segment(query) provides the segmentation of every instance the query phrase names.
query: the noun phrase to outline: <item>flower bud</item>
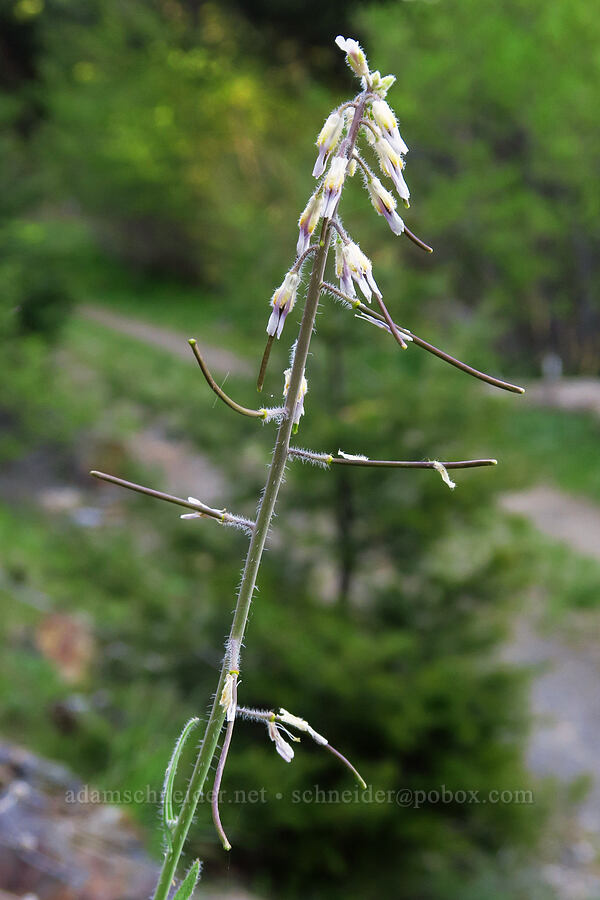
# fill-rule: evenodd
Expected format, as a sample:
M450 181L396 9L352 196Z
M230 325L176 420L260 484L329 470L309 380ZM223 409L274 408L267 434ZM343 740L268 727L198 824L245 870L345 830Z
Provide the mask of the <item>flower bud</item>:
M292 419L296 431L299 424L300 419L304 414L304 398L308 389L306 378L303 375L298 396ZM293 369L289 368L284 372L284 385L283 394L284 398L287 398L289 390L292 370Z
M320 190L312 195L300 217L298 223L300 231L297 246L297 256L301 256L307 250L310 243L310 239L320 219L323 207L323 196Z
M392 194L385 189L378 178L374 177L368 179L366 184L372 204L377 213L385 217L392 231L396 234L401 234L404 230L404 224L402 220L396 212L396 201Z
M330 218L334 212L343 187L345 177L348 164L347 158L338 156L333 159L324 181L324 199L323 218Z
M383 99L387 94L387 93L396 81L396 77L393 75L389 75L382 77L379 71L371 72L371 90Z
M317 178L321 176L325 168L328 157L338 144L344 125L345 120L343 112L333 111L328 117L317 138L316 145L318 148L318 156L313 169L313 176Z
M238 672L234 669L227 673L219 702L220 706L224 708L226 712L226 717L227 721L233 721L236 716L236 711L235 690L237 683Z
M358 77L369 77L369 70L366 58L364 52L356 40L338 35L335 40L336 45L346 54L346 61Z
M384 99L373 101L371 108L375 121L383 134L397 154L404 154L408 153L409 149L401 137L399 131L397 121L391 109Z
M267 333L272 336L280 337L286 317L293 307L295 303L296 295L300 277L298 273L288 272L285 277L283 282L274 293L271 300L273 311L269 319L267 327Z

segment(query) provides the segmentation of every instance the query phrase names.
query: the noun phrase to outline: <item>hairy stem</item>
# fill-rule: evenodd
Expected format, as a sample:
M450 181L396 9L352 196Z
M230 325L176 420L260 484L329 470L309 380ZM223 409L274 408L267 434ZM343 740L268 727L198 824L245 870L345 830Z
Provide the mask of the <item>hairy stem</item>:
M241 645L264 548L286 464L293 423L293 414L303 377L320 294L320 287L327 257L329 242L329 222L324 222L322 238L311 277L294 359L286 405L288 414L280 424L268 476L247 555L230 634L230 644ZM226 713L219 703L226 675L234 662L226 653L203 740L173 834L173 847L166 853L154 900L166 900L189 829L215 752Z
M172 836L172 847L167 850L153 900L167 900L169 892L177 867L216 749L226 712L219 702L227 674L231 668L239 669L238 650L242 647L249 612L263 553L287 461L295 409L303 379L318 306L330 242L331 219L324 219L318 246L315 255L303 314L295 350L286 403L286 414L279 427L267 479L248 550L230 633L228 645L204 736ZM342 146L346 155L351 155L366 100L364 93L359 99L353 124Z

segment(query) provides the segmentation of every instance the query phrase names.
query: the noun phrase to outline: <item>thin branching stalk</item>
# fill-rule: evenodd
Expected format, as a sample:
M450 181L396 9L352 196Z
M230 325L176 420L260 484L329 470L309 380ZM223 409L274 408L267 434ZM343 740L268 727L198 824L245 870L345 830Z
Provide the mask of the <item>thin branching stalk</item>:
M436 356L449 364L470 375L495 387L517 394L524 394L525 390L523 387L504 381L482 372L454 357L421 338L407 328L394 323L397 330L412 341L416 345ZM335 286L327 282L322 285L324 291L340 299L346 307L362 313L365 317L387 323L384 316L360 301L345 294Z
M391 333L396 341L403 350L407 350L407 345L397 328L380 294L379 293L375 293L376 300L380 308L386 323Z
M263 494L249 546L230 633L230 643L235 642L238 647L242 644L257 577L287 461L295 408L299 397L316 316L330 243L330 218L323 220L318 250L315 255L302 318L294 355L286 404L287 417L280 423ZM172 847L167 850L153 900L166 900L217 746L218 740L225 718L225 711L219 702L227 673L234 666L228 651L224 659L215 695L207 723L205 733L172 836ZM348 136L348 153L353 148L366 99L362 96L359 100L352 127Z
M310 735L318 745L324 747L332 753L353 775L362 789L367 789L367 784L358 771L344 755L332 746L326 738L312 729L305 720L293 715L282 709L278 713L268 710L249 709L242 707L237 709L237 716L252 721L262 722L266 724L270 722L283 723Z
M379 137L378 131L377 131L372 122L365 118L362 118L360 124L364 127L368 128L372 133L376 139Z
M352 175L357 163L365 174L365 185L376 213L385 217L394 235L404 234L425 252L432 249L408 230L396 212L397 200L377 179L355 147L361 127L366 126L375 135L381 168L392 180L398 194L408 208L410 194L402 174L404 163L400 158L409 150L401 137L394 114L384 99L395 78L369 71L366 56L356 41L339 36L336 40L353 72L361 79L362 91L353 99L331 112L317 139L318 154L313 171L317 184L300 219L295 261L271 299L272 310L267 327L267 341L256 386L261 390L273 342L281 336L285 321L295 303L303 264L310 258L312 265L299 332L292 348L291 366L285 371L284 406L271 409L249 409L232 400L214 380L194 339L189 342L208 385L227 406L246 417L279 422L273 452L255 521L204 504L192 497L186 500L99 472L91 472L97 478L190 510L183 518L211 518L222 524L243 529L250 539L223 662L197 757L179 811L173 811L172 788L182 746L196 720L190 721L178 743L165 777L163 814L167 848L153 900L168 900L183 849L214 758L225 720L228 724L215 773L212 816L224 849L231 849L219 814L219 792L237 717L263 722L278 754L288 763L294 756L293 747L284 739L300 741L288 728L307 734L318 744L325 747L351 771L363 788L367 785L353 765L306 721L282 708L278 712L236 707L241 650L260 566L288 460L293 458L327 468L332 465L436 470L449 489L455 487L446 470L496 465L495 459L475 459L442 463L436 460L407 461L373 460L339 451L337 456L289 447L304 410L304 396L308 388L305 373L321 293L329 292L369 321L389 331L404 350L411 341L462 370L496 386L519 393L522 389L476 371L395 324L383 301L373 277L371 262L344 230L336 216L346 174ZM334 228L336 235L336 273L343 291L323 280ZM179 900L188 900L200 870L197 864L189 873L178 894ZM353 297L355 282L367 300L375 293L380 313ZM310 243L320 221L319 241Z
M417 461L385 460L377 460L359 456L349 456L337 457L332 454L318 453L290 446L289 454L290 458L320 464L327 466L336 465L367 467L418 469L436 469L436 461L425 460ZM461 469L491 466L497 465L497 460L492 458L451 461L440 463L447 469Z
M192 498L184 499L134 483L110 474L92 470L90 473L93 477L160 500L189 509L204 517L212 518L223 524L237 525L244 530L252 530L255 524L252 520L230 513L225 509L214 509Z
M417 236L405 225L404 230L404 234L417 246L421 249L428 253L433 253L433 248L427 244L421 239Z
M293 272L298 272L307 258L312 254L316 252L319 248L319 244L313 244L305 251L301 255L297 260L291 270Z
M266 344L261 362L257 379L257 391L262 391L267 367L273 343L275 339L274 335L269 335Z
M231 846L221 822L219 807L219 798L221 785L226 762L232 738L235 721L235 710L234 713L228 721L219 759L217 764L213 786L211 807L213 820L217 833L225 850L230 850ZM237 705L237 672L234 673L232 692L232 703L235 708Z
M400 328L401 331L405 331L416 345L427 351L453 366L470 375L476 378L506 391L519 394L524 394L525 390L523 387L507 382L484 373L465 363L453 357L449 354L426 341L407 329ZM361 302L354 304L354 308L366 315L381 321L385 321L384 317L372 309Z
M200 368L207 382L216 395L228 406L235 411L243 415L254 418L265 419L267 415L266 409L250 409L239 404L229 397L216 382L212 376L205 361L202 356L197 343L196 339L190 339L189 343Z
M374 176L372 171L361 155L355 151L353 158L358 164L361 168L368 179L372 179Z

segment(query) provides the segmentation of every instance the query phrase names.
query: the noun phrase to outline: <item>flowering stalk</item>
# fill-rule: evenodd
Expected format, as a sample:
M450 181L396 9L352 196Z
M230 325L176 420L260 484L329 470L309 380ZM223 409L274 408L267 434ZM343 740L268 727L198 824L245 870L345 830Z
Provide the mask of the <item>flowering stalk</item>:
M242 642L262 556L286 465L296 403L299 396L318 305L329 245L329 223L326 219L322 228L320 246L315 259L290 377L290 383L285 407L287 415L280 424L262 499L247 555L230 634L230 641ZM166 900L183 848L216 749L226 712L219 702L229 670L234 667L228 653L225 658L205 733L172 838L172 847L166 852L160 877L153 900Z
M330 241L330 219L324 218L318 248L315 255L304 310L290 374L285 408L286 414L279 427L267 479L247 555L230 633L229 648L235 642L237 649L242 644L250 607L262 556L286 466L295 410L299 399L325 271ZM172 846L166 852L154 900L167 900L170 888L184 844L214 756L226 713L220 701L227 675L231 669L239 668L239 660L231 659L229 649L224 661L204 736L172 836ZM349 148L353 147L366 99L359 100L358 114L350 134Z
M343 754L333 748L327 739L310 726L308 722L282 708L277 712L266 710L251 709L240 707L237 711L237 715L245 719L266 723L270 739L275 743L276 751L286 762L290 762L294 755L293 749L281 735L281 728L294 741L299 742L299 738L295 737L285 726L290 726L301 732L309 735L315 743L329 750L354 776L363 790L368 786L358 771Z
M444 462L425 460L410 461L390 460L374 460L362 455L345 453L339 449L337 457L330 453L320 453L294 447L290 447L289 453L290 458L326 467L333 465L343 465L388 468L433 469L441 472L441 468L446 469L460 469L493 466L497 465L497 460L490 458Z
M319 179L329 166L300 217L296 259L270 300L272 310L267 325L268 339L257 383L261 389L272 343L281 337L287 316L295 304L300 287L302 266L310 256L312 265L299 332L293 346L290 367L285 373L283 408L253 410L235 403L214 381L194 340L190 342L198 363L211 389L232 409L253 419L278 422L277 435L255 522L205 505L191 497L186 501L103 473L93 472L96 477L189 509L183 518L209 518L245 530L250 539L225 654L205 730L187 789L177 815L173 812L170 789L180 751L176 752L166 778L165 822L168 828L166 852L153 900L167 900L191 824L216 752L223 725L228 725L216 769L212 810L215 826L225 849L231 849L219 816L218 795L237 716L263 721L279 755L289 764L295 752L283 735L298 742L287 726L310 736L349 768L364 788L365 782L349 761L304 720L282 708L278 713L238 707L240 659L249 612L266 543L288 459L295 458L328 468L331 464L401 468L426 468L436 470L448 487L453 488L447 469L495 465L493 458L442 463L436 460L414 462L375 460L338 451L338 456L290 448L291 435L296 432L302 415L307 387L305 371L321 293L330 292L371 322L390 332L404 349L412 342L482 379L516 392L520 390L467 367L396 325L386 307L374 277L372 263L342 227L337 211L345 181L359 164L364 174L365 185L376 212L385 216L394 234L404 233L424 250L432 250L409 231L396 212L396 201L355 149L359 135L365 134L378 156L383 174L390 177L400 198L408 205L408 189L403 177L404 162L401 156L409 150L400 135L396 118L384 98L395 79L369 70L364 52L356 41L339 36L335 42L345 52L348 65L361 80L362 92L330 114L317 140L318 155L313 174ZM325 281L325 271L333 233L336 241L336 272L340 282L340 290ZM369 303L374 294L381 313L363 304L356 296L354 282ZM321 221L319 240L309 244Z

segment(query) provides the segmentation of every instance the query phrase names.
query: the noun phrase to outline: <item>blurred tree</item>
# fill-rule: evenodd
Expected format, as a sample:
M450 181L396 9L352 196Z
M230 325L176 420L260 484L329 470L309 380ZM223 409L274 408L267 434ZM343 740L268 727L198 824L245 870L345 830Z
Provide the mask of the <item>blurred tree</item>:
M255 297L269 292L289 239L280 213L282 192L300 208L305 191L304 166L311 154L309 135L333 101L317 88L308 70L321 60L320 76L344 72L332 49L330 31L344 29L353 4L323 6L298 13L294 5L193 2L86 0L18 0L2 12L7 44L1 79L7 180L2 203L13 203L21 193L31 205L43 197L95 223L106 249L146 269L201 279L231 294L260 253L264 266L246 287ZM438 4L391 2L357 10L359 30L381 70L403 68L396 95L412 148L411 185L419 200L416 214L438 251L434 275L429 275L420 261L405 272L406 295L435 303L437 321L465 321L473 310L517 368L537 370L545 352L559 352L569 372L598 372L598 264L593 249L598 241L598 198L588 187L597 174L600 156L593 91L598 79L598 22L586 0L512 1L482 9L475 1L444 0ZM35 158L22 142L42 124Z
M436 318L453 308L482 311L506 338L502 347L520 368L537 369L544 352L558 351L570 372L597 373L600 350L599 260L592 250L600 240L598 192L590 189L600 170L600 140L596 120L595 86L600 78L600 21L586 0L516 0L482 7L476 0L446 0L433 4L423 2L376 5L360 14L361 31L382 69L401 72L395 95L411 145L411 185L418 200L418 213L437 251L436 281L427 291L435 304Z
M49 120L40 137L40 153L54 180L54 197L70 196L100 229L105 244L113 252L151 271L167 271L181 278L199 278L216 286L229 282L221 267L225 248L235 247L236 256L255 252L269 227L274 230L275 185L270 177L286 145L291 145L297 111L283 101L273 81L244 50L246 24L210 2L192 10L183 4L133 1L123 6L107 0L95 0L84 5L66 4L60 16L47 18L43 30L46 51L42 64ZM267 224L256 223L256 209L264 210Z
M0 345L8 377L0 385L0 457L17 455L41 439L67 439L71 432L64 419L57 411L59 389L55 380L55 393L49 394L48 385L53 379L56 364L49 352L56 342L73 305L73 292L64 254L52 239L49 229L41 223L15 220L0 228L0 240L3 250L0 260Z

